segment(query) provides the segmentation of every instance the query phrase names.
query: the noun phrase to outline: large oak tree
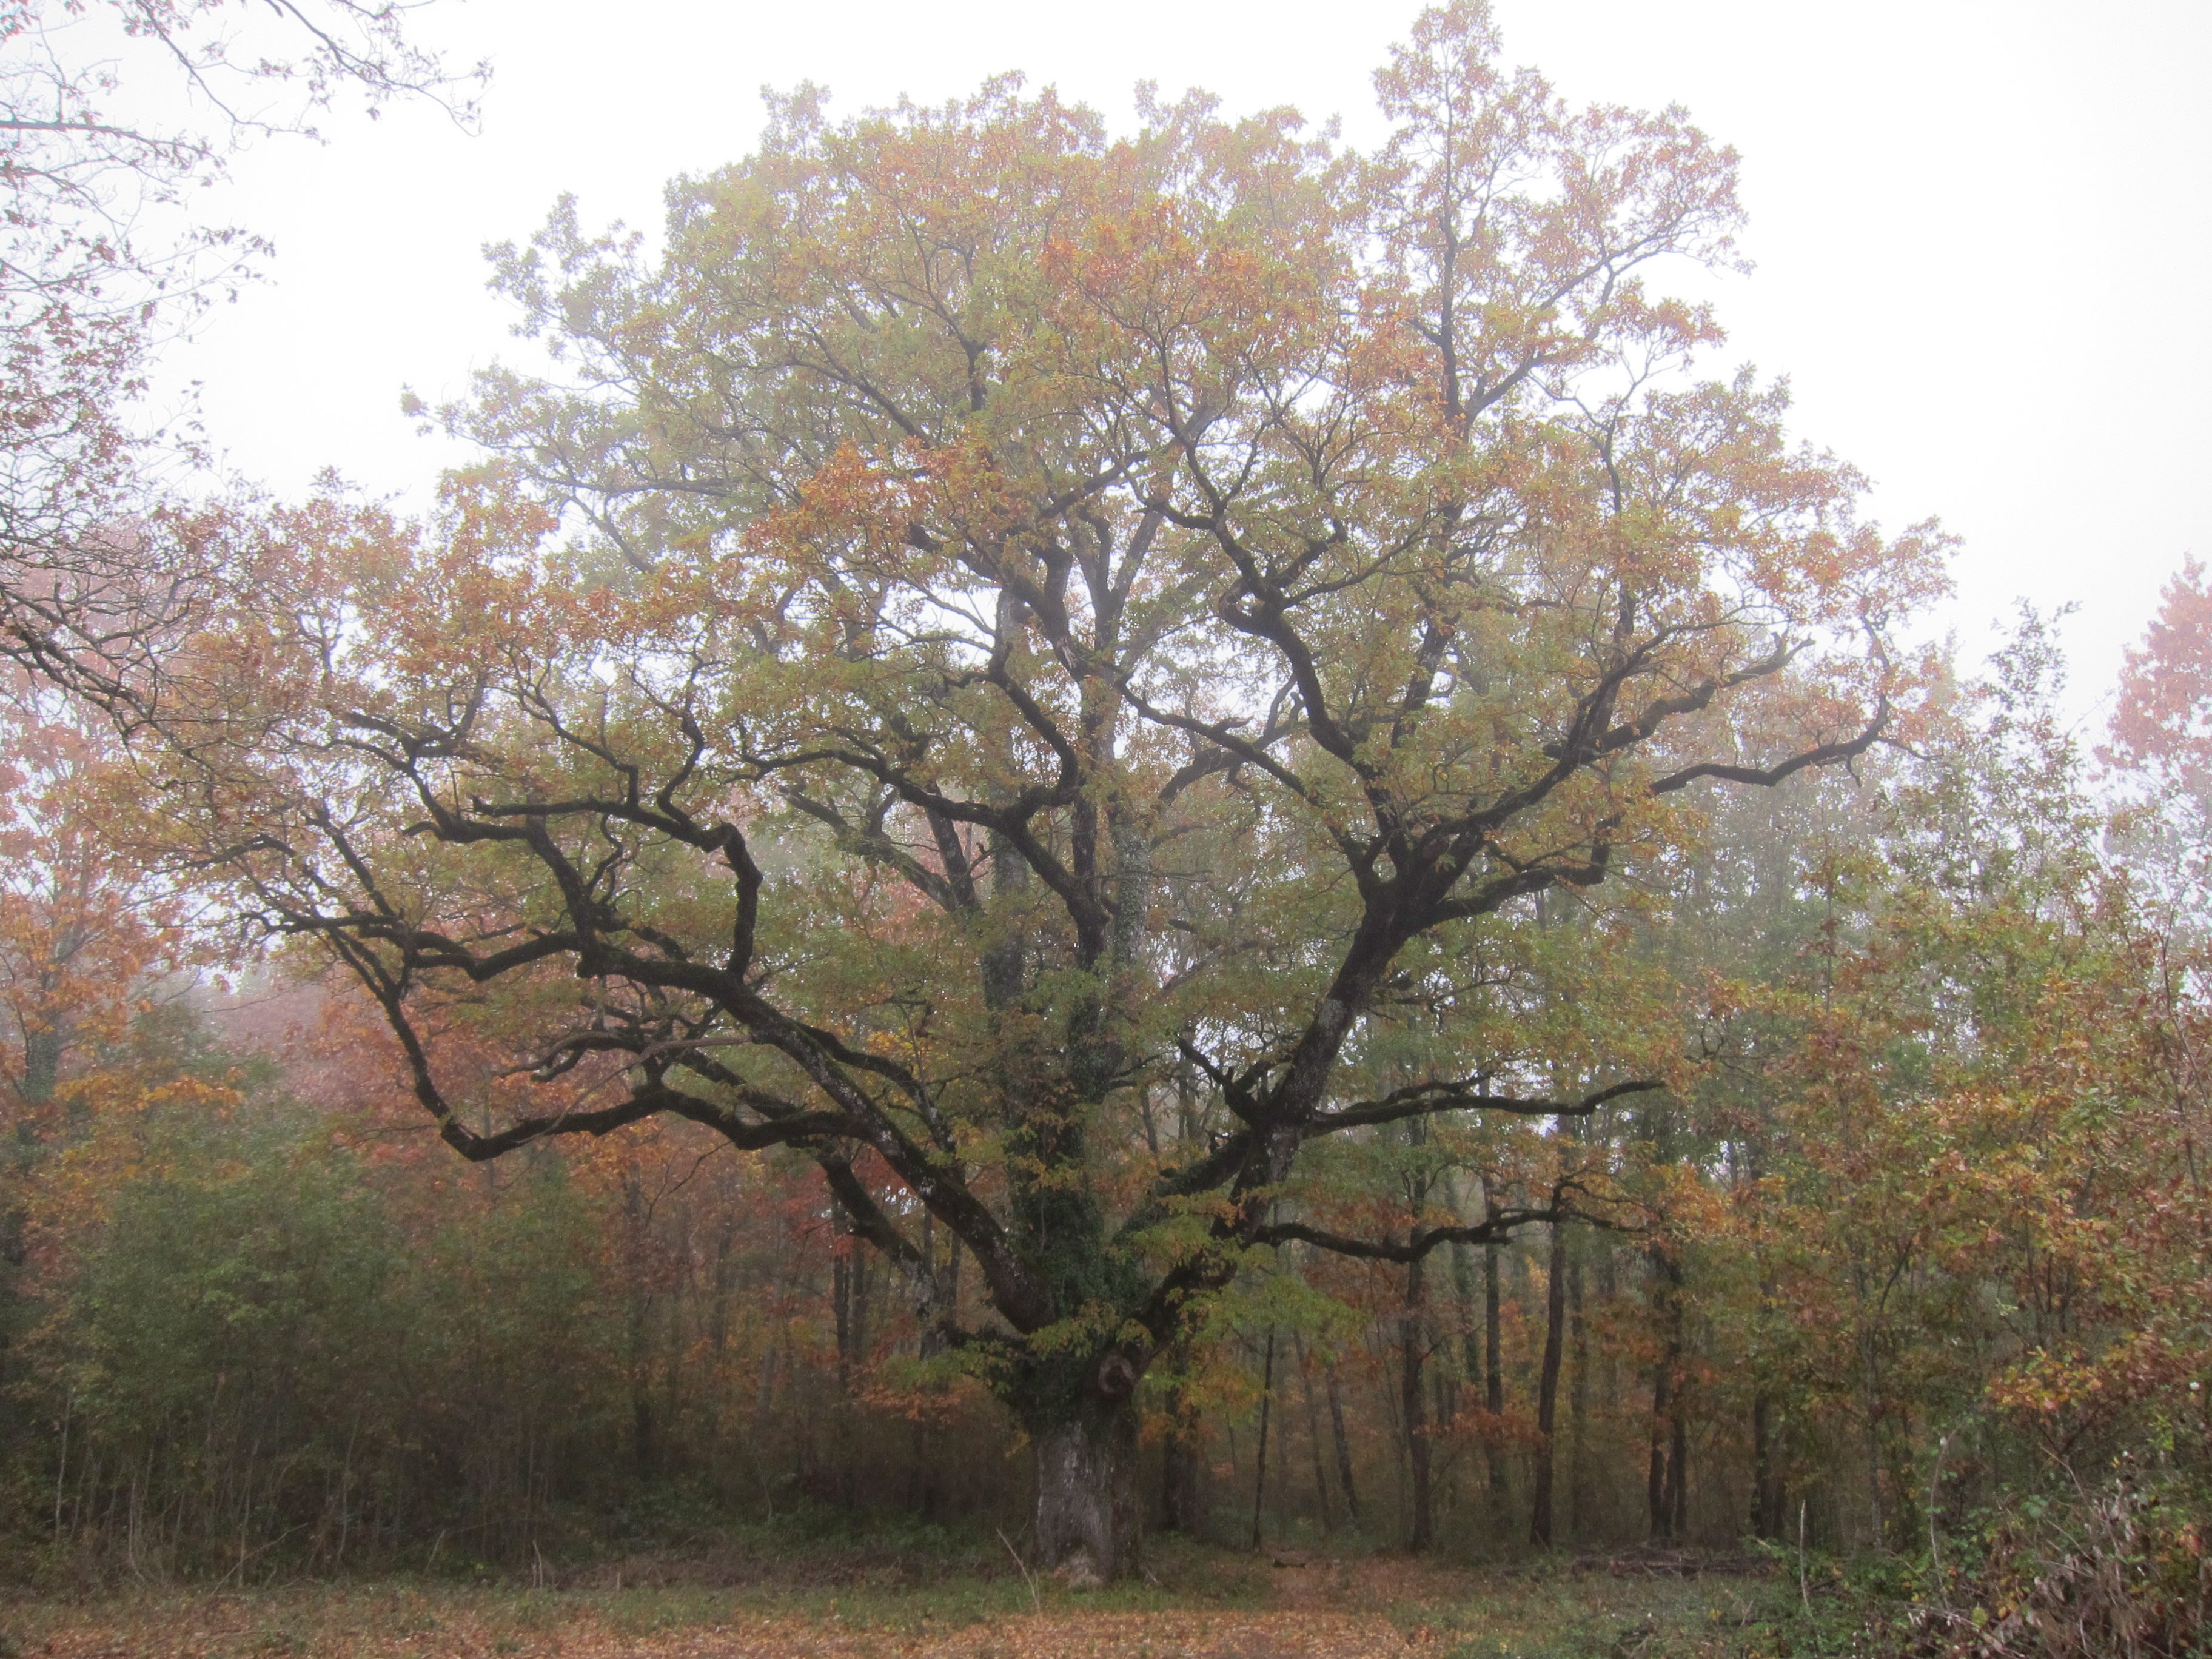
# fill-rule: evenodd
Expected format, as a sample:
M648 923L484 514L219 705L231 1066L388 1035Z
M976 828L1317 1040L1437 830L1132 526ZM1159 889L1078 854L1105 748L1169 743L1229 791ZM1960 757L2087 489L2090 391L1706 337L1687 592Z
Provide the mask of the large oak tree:
M1504 1054L1437 1041L1432 1073L1368 1063L1378 1021L1409 1001L1445 1007L1474 932L1510 925L1536 896L1630 872L1660 884L1700 788L1767 783L1864 751L1906 696L1887 630L1939 580L1930 538L1887 539L1853 519L1854 475L1785 441L1778 390L1692 372L1719 333L1705 309L1655 293L1646 271L1729 259L1735 162L1675 112L1567 109L1531 71L1504 72L1486 10L1470 1L1425 15L1377 81L1393 136L1374 154L1348 152L1280 112L1231 123L1203 99L1146 106L1132 135L1008 80L959 105L830 121L811 90L781 101L756 155L672 188L665 252L584 234L565 209L500 274L568 378L492 375L453 419L489 452L426 531L329 501L276 518L239 550L232 607L180 657L159 702L161 831L252 926L329 953L382 1006L425 1111L468 1158L673 1113L747 1146L803 1149L860 1233L900 1263L942 1339L986 1374L1035 1441L1040 1553L1114 1576L1133 1559L1133 1393L1146 1369L1253 1249L1290 1240L1403 1262L1573 1209L1571 1189L1361 1237L1297 1201L1301 1148L1437 1113L1582 1111L1639 1080L1616 1072L1565 1101ZM950 1231L978 1265L988 1306L962 1316L927 1239ZM1214 1103L1218 1133L1163 1137L1155 1107L1177 1087ZM441 1047L461 1026L507 1045L511 1073L463 1073Z

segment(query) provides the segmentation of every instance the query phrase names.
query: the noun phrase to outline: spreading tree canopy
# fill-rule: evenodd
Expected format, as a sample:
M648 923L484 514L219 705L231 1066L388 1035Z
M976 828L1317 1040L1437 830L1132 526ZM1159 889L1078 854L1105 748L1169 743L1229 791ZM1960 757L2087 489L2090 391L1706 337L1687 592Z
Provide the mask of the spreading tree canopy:
M1881 738L1911 696L1889 630L1940 579L1933 538L1887 538L1854 519L1855 475L1785 439L1779 388L1693 371L1721 335L1705 307L1660 295L1649 273L1731 260L1735 161L1675 112L1567 108L1532 71L1506 72L1480 3L1430 11L1377 78L1389 140L1358 154L1278 112L1232 122L1206 99L1145 102L1130 134L1008 78L963 103L830 120L811 88L778 100L757 155L672 188L665 251L584 234L568 208L498 270L562 377L494 374L449 418L486 451L428 528L333 501L272 517L236 548L234 590L148 706L171 741L146 792L174 854L224 884L230 915L349 969L391 1024L422 1109L468 1158L673 1113L747 1148L793 1147L817 1161L852 1229L906 1267L927 1319L999 1389L1038 1447L1041 1552L1119 1572L1133 1545L1129 1398L1143 1373L1252 1249L1286 1241L1402 1261L1567 1211L1571 1189L1378 1237L1321 1224L1297 1197L1302 1148L1442 1113L1574 1113L1645 1079L1599 1065L1567 1091L1449 1020L1373 1064L1395 1011L1479 996L1482 931L1511 927L1538 895L1627 877L1662 889L1700 793L1846 761ZM927 1242L950 1233L978 1264L988 1306L956 1308ZM1163 1135L1160 1105L1179 1087L1214 1103L1218 1133Z

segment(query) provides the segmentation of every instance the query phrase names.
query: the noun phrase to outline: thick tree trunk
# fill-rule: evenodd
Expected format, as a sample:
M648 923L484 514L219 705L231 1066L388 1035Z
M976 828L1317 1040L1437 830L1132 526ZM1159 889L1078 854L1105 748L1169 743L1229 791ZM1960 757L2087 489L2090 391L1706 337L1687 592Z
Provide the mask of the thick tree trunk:
M1109 1582L1136 1571L1139 1557L1140 1532L1137 1475L1137 1414L1126 1401L1108 1404L1093 1402L1076 1420L1055 1423L1032 1431L1036 1475L1036 1547L1041 1565L1062 1575L1072 1586L1081 1588Z

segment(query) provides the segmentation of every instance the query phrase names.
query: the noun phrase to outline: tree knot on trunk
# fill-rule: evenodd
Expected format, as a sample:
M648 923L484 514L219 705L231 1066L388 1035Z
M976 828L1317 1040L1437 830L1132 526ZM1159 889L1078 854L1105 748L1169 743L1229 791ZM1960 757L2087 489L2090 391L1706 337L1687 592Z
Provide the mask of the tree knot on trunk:
M1108 1401L1117 1401L1127 1399L1133 1392L1139 1379L1139 1370L1133 1361L1125 1354L1117 1351L1107 1355L1097 1366L1093 1384L1101 1397Z

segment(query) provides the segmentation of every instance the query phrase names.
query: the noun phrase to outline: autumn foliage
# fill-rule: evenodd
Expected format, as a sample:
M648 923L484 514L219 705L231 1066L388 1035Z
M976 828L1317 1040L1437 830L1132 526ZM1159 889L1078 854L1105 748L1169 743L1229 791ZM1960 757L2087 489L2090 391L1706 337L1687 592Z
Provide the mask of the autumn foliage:
M1006 1530L1073 1583L1133 1571L1146 1528L1474 1551L1736 1540L1905 1561L1929 1651L2178 1651L2201 1622L2212 1320L2207 1262L2204 829L2212 606L2192 566L2130 660L2108 750L2084 754L2059 720L2057 652L2033 617L1980 678L1900 631L1943 587L1942 534L1865 523L1850 467L1790 438L1781 387L1712 368L1720 323L1666 283L1734 259L1735 159L1682 114L1565 106L1467 2L1424 14L1376 81L1391 137L1358 153L1297 120L1146 99L1130 132L1008 78L959 103L833 119L811 88L777 100L756 155L672 188L665 248L588 234L566 204L496 276L560 373L492 372L441 418L483 451L421 523L343 495L103 520L88 611L21 562L18 655L39 672L8 708L0 993L13 1046L6 1502L45 1559L216 1572L573 1558L667 1521L896 1514ZM92 649L88 617L146 617L129 650ZM155 546L190 575L133 611Z

